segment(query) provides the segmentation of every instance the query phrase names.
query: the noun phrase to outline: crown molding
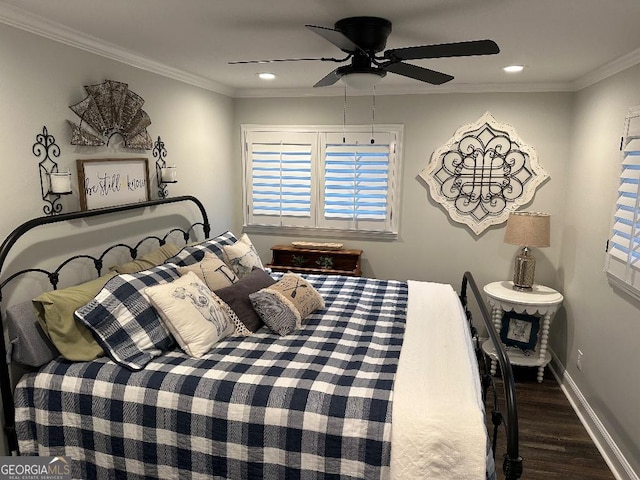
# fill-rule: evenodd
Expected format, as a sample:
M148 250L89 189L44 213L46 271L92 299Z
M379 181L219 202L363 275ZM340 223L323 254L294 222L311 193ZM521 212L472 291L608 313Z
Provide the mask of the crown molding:
M70 28L61 25L12 6L0 3L0 22L8 25L43 37L70 46L153 73L164 76L188 84L228 96L234 96L235 90L207 79L152 60L112 44Z
M593 71L574 82L573 81L574 91L577 91L592 85L636 65L640 64L640 48L635 50L612 61Z
M524 93L547 92L569 92L574 90L573 83L492 83L490 84L456 84L436 86L432 85L418 84L414 86L404 86L400 87L390 86L376 86L375 95L392 95L462 93ZM344 86L336 86L334 87L313 88L269 89L236 89L234 98L305 97L315 97L344 96ZM371 91L347 89L348 96L371 96Z

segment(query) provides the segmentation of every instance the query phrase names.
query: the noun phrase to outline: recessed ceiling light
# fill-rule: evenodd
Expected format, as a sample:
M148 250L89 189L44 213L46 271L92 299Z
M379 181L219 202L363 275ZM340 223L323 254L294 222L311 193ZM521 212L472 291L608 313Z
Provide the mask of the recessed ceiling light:
M258 74L259 78L263 80L272 80L276 78L276 76L272 73L267 72L263 72Z
M503 66L503 70L506 72L511 73L516 73L521 72L524 68L524 66L522 65L512 65L504 67Z

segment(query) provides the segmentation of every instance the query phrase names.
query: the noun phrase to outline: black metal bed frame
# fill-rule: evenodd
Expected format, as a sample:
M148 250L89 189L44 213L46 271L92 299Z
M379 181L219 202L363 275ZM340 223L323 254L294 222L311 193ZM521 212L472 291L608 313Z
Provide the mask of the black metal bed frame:
M206 210L200 201L192 196L179 196L132 204L35 218L24 223L12 231L0 246L0 275L9 253L19 239L34 228L50 224L151 207L165 204L190 201L195 204L199 210L203 221L194 223L186 230L179 228L172 229L162 237L154 236L145 237L132 246L121 243L110 246L97 257L85 254L79 254L65 260L53 271L34 268L22 270L14 273L0 282L0 306L3 299L3 290L9 283L27 273L35 272L46 275L53 289L57 289L60 270L74 260L81 259L92 261L98 276L102 273L104 255L116 248L128 248L132 260L137 257L138 249L144 241L156 240L163 246L170 234L181 232L186 244L195 226L202 226L205 239L210 235L210 227ZM490 338L497 347L497 359L500 365L503 378L507 411L507 420L503 419L496 406L492 412L493 431L493 449L495 454L498 427L504 422L507 432L507 452L504 457L503 470L506 480L517 480L522 474L522 460L518 452L518 426L514 379L511 366L474 279L470 272L465 272L463 276L460 299L466 314L478 357L481 358L480 364L484 366L484 374L482 378L482 391L484 400L493 382L486 364L486 359L480 349L476 330L472 322L467 300L467 288L470 287L477 304ZM11 452L19 453L15 424L15 409L8 361L0 361L0 392L3 405L4 421L4 431ZM7 359L7 351L4 338L3 316L0 311L0 330L3 334L0 344L0 359Z
M491 420L493 425L492 444L495 459L498 430L501 424L505 425L506 433L507 451L503 459L503 472L506 480L516 480L521 477L523 469L523 459L519 453L519 438L517 405L514 378L512 368L499 335L494 326L486 306L482 300L482 296L471 273L467 271L464 273L459 297L466 314L474 343L475 351L483 370L482 381L483 401L487 396L490 388L493 392L493 401L494 407L491 413ZM471 313L469 309L467 294L467 287L470 288L475 299L488 334L492 342L496 347L496 355L502 375L506 409L506 421L499 410L497 396L494 383L487 362L487 358L482 351L476 329L471 321Z
M74 260L81 259L92 261L99 277L103 267L103 259L108 253L116 248L124 248L128 250L132 259L137 257L139 247L145 242L151 240L157 240L161 246L165 244L168 237L176 232L182 232L185 243L189 241L190 236L196 226L202 227L205 238L210 235L210 227L206 211L200 200L192 196L179 196L175 197L153 200L138 203L56 215L39 217L30 220L17 227L7 236L0 247L0 275L9 253L18 240L24 235L35 228L50 224L79 219L85 219L101 215L123 212L166 204L182 202L193 202L201 213L202 222L193 223L188 229L173 228L162 237L152 235L145 237L132 246L121 243L110 246L97 257L85 254L76 255L63 261L55 270L50 271L38 268L33 268L17 271L0 282L0 307L3 299L3 289L12 281L28 273L37 273L45 275L48 279L53 289L57 289L60 273L63 268ZM4 431L7 439L10 452L18 452L18 446L15 428L15 410L9 366L4 334L5 327L1 311L0 313L0 330L3 334L0 344L0 394L2 399L4 418Z

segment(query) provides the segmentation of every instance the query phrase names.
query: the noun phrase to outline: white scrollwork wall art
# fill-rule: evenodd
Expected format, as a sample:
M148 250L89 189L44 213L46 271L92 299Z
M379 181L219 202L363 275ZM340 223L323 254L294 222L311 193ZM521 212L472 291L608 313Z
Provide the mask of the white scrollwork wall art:
M460 127L449 141L434 152L429 163L419 176L427 183L432 198L445 208L455 222L466 224L477 236L490 226L505 222L510 213L531 200L537 187L550 176L539 164L535 149L522 141L511 126L498 123L488 111L476 122Z

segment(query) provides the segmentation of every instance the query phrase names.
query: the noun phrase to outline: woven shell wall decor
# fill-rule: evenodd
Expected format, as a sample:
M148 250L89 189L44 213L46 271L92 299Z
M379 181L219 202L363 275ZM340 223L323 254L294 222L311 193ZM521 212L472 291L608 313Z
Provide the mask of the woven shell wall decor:
M125 147L135 149L152 149L152 140L146 129L151 123L150 116L142 109L144 99L128 89L128 84L107 79L104 83L84 87L88 95L81 101L68 107L81 119L79 124L67 120L72 129L71 144L83 146L101 146L108 145L110 138L115 134L120 134L123 138ZM84 128L83 124L89 126L91 130Z

